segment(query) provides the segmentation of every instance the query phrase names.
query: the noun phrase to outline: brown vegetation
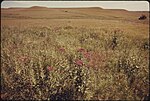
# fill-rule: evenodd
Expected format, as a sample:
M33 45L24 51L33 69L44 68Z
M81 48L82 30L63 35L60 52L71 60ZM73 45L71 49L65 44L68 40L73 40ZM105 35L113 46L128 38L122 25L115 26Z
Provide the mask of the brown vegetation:
M20 8L2 9L1 16L1 98L4 100L143 100L148 98L149 92L149 22L149 18L140 21L136 18L144 12L131 12L123 10L107 10L100 8L63 8L61 9L33 7L28 9ZM148 11L143 13L148 16Z

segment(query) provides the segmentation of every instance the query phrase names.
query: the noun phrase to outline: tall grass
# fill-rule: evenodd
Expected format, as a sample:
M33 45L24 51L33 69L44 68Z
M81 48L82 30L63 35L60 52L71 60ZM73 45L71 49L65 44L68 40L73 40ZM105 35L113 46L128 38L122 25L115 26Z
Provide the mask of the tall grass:
M126 32L120 29L113 30L109 29L90 29L82 27L81 28L69 26L59 27L41 27L23 28L8 26L1 26L1 94L1 98L4 100L72 100L138 100L144 100L148 96L149 92L149 60L149 43L148 38L144 38L140 36L131 37L126 34Z

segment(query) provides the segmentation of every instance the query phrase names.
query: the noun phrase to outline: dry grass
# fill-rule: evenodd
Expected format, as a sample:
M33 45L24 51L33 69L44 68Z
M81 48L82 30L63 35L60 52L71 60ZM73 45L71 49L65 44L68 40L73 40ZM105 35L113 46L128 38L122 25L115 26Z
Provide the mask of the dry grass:
M4 100L72 100L139 100L144 100L148 96L149 92L149 45L148 28L146 24L137 23L137 25L132 25L136 22L127 23L120 23L115 20L117 23L111 23L112 25L121 26L116 28L109 27L107 20L104 20L105 23L101 22L104 26L96 27L95 28L96 24L92 24L94 27L88 27L89 23L84 27L72 24L76 22L70 19L68 24L64 23L65 19L59 26L51 26L47 25L40 26L36 25L32 26L18 26L18 23L15 28L15 26L11 26L12 22L6 23L8 19L3 19L1 29L1 98ZM8 20L10 21L18 21L16 20ZM130 26L123 27L128 24ZM25 21L31 21L29 19ZM140 29L134 30L136 28ZM141 29L145 29L144 31Z

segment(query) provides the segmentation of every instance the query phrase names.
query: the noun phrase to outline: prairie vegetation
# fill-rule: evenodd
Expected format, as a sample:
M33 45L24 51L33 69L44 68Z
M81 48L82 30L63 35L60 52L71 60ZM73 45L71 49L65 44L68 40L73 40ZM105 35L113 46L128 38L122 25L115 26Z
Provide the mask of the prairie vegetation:
M5 24L2 20L1 33L1 98L5 100L142 100L146 99L149 93L149 41L148 30L147 23L138 23L141 27L137 30L132 30L136 28L132 22L128 23L131 28L124 27L124 26L121 22L118 28L113 28L105 26L97 27L87 27L81 26L79 27L72 24L72 20L70 20L69 24L64 24L57 26L50 26L46 25L40 26L36 25L32 26L25 26L13 25L6 23ZM132 34L137 32L139 34Z

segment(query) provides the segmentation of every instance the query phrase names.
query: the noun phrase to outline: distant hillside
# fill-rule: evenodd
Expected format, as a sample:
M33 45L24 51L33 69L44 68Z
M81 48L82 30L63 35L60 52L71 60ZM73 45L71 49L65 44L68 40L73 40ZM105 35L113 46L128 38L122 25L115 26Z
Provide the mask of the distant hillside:
M10 18L15 19L13 18L22 19L91 19L108 20L115 20L130 21L135 22L139 21L137 19L143 14L149 16L148 10L146 13L146 11L142 12L138 11L128 11L124 9L104 9L100 7L92 7L74 8L55 8L45 7L37 6L33 6L29 8L1 8L1 14L2 18ZM143 22L147 23L147 22L149 19L149 17L147 17L147 20Z

